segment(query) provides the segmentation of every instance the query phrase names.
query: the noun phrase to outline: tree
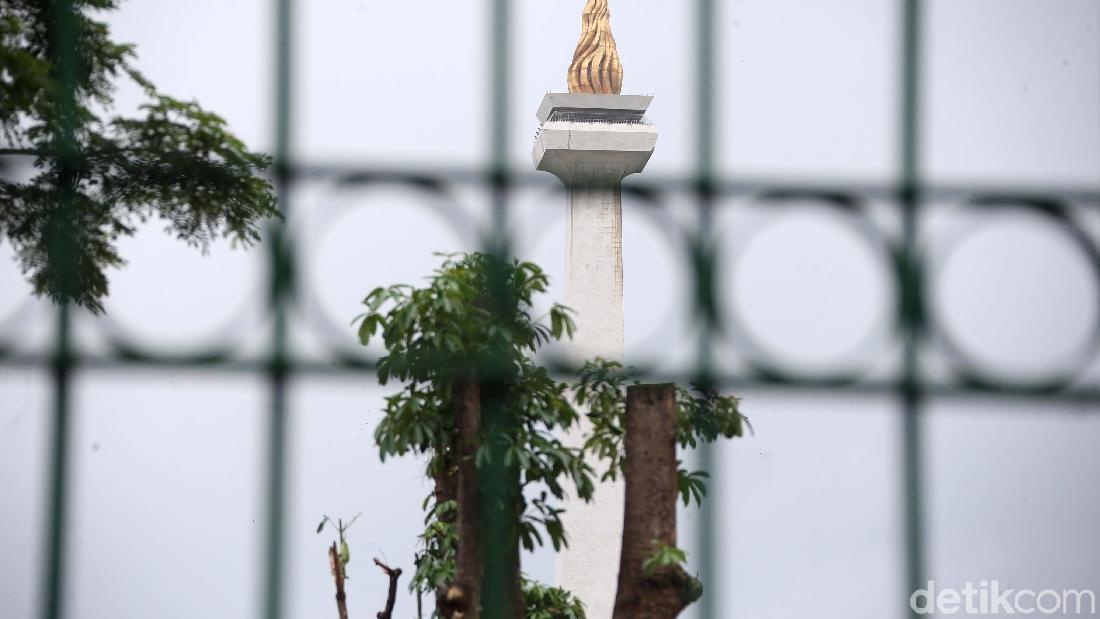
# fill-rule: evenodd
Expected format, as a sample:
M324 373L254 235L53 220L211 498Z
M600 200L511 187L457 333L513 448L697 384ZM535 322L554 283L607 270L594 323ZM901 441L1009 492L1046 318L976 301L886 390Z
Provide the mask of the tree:
M260 222L279 215L271 184L258 175L272 163L267 156L250 151L227 130L225 120L195 104L162 94L134 68L135 46L112 41L108 25L93 18L94 13L117 9L119 0L71 0L72 15L58 14L55 0L0 0L0 154L10 157L30 157L36 170L29 180L0 179L0 240L6 237L37 294L99 312L109 289L106 270L125 264L117 249L117 239L134 233L137 225L155 216L161 218L175 237L201 249L223 235L246 247L258 240ZM139 118L105 117L100 110L110 109L117 80L127 77L142 88L148 100Z
M377 364L378 378L384 384L395 378L403 383L402 391L387 399L385 415L375 434L382 458L409 453L428 455L427 473L435 482L433 494L426 499L427 529L411 587L437 593L437 612L444 617L476 617L480 606L483 570L487 559L482 527L494 511L507 514L503 556L512 586L508 616L523 616L519 545L531 549L548 541L557 549L566 543L560 512L549 500L564 498L566 480L573 482L580 498L591 498L593 470L584 463L582 450L565 446L554 434L575 424L580 417L567 398L567 387L533 362L532 355L548 342L573 334L574 325L565 308L555 305L543 319L532 316L533 295L545 292L549 280L535 264L515 261L508 264L488 254L449 255L424 289L403 285L375 289L366 297L367 313L360 317L359 337L365 346L379 330L388 353ZM503 421L482 414L494 396L507 412ZM502 474L495 489L481 482L485 476L478 473L496 465ZM494 291L501 291L512 300L503 312Z
M545 317L532 316L533 297L546 291L548 279L537 265L477 253L449 255L423 288L403 285L374 289L364 301L368 311L358 318L360 341L366 346L380 331L387 352L377 364L379 382L400 381L403 389L387 399L383 418L374 435L382 458L412 453L428 455L427 474L436 484L423 505L427 514L411 588L418 592L435 592L437 617L480 617L483 569L493 557L486 553L484 527L495 512L511 519L503 529L512 603L500 614L510 617L584 617L583 607L565 591L523 581L518 558L519 545L533 549L547 538L557 551L568 542L555 502L565 497L565 482L572 482L580 499L591 500L595 471L583 460L586 452L606 463L605 480L628 475L628 487L657 480L666 491L654 505L629 501L627 519L644 521L661 536L624 541L621 571L637 577L620 584L620 595L672 599L652 606L656 617L674 617L668 609L695 601L702 585L682 572L686 554L675 547L675 498L701 503L706 493L706 472L686 472L675 458L675 449L742 435L747 423L738 410L738 400L700 386L693 390L669 387L668 407L637 413L628 394L638 386L620 364L597 360L586 363L572 392L573 400L586 409L593 428L581 448L566 447L553 434L571 428L580 417L567 395L570 388L534 362L533 355L546 343L573 335L574 326L567 309L555 304ZM651 448L632 449L630 444L659 445L666 455L644 481L630 464ZM664 434L639 432L639 415L664 415ZM486 480L500 482L506 491L497 493ZM499 466L501 475L494 478L492 467Z

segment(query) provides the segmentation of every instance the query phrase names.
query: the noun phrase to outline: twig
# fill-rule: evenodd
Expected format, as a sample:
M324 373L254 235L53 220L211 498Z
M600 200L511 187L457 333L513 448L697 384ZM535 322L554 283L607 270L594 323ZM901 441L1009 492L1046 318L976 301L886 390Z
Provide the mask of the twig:
M399 568L392 568L382 562L378 558L374 558L374 563L382 569L389 578L389 586L386 606L384 611L381 611L376 614L377 619L392 619L392 614L395 606L398 581L403 571Z
M336 588L336 600L340 619L348 619L348 614L346 602L346 597L344 585L345 578L336 543L335 541L329 549L328 553Z

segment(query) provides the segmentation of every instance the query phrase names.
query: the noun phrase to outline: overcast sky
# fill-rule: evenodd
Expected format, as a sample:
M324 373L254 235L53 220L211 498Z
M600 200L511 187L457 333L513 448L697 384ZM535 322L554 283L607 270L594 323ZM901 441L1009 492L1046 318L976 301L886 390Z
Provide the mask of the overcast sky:
M261 377L162 370L78 372L72 528L66 604L78 619L241 617L256 613L260 579L265 385ZM715 481L720 529L711 543L726 559L717 583L723 617L747 619L902 617L905 608L899 408L892 398L752 391L741 394L757 435L722 447ZM1100 5L1096 0L928 0L925 32L922 172L933 182L1098 189L1100 180ZM898 2L885 0L729 0L719 3L719 158L722 174L741 177L888 183L897 169ZM304 163L477 168L489 157L488 3L469 0L309 0L297 8L295 155ZM925 450L929 577L946 586L997 579L1013 587L1100 587L1099 411L1091 407L996 399L930 400ZM810 203L781 210L740 198L723 201L716 226L724 241L721 284L724 309L779 361L808 372L840 367L888 377L899 352L889 324L895 298L881 243L898 229L889 205L869 204L873 235ZM936 203L922 217L922 246L930 251L936 322L988 370L1005 379L1052 376L1075 364L1100 311L1099 279L1081 252L1047 221L1018 211L974 213L958 204ZM313 534L320 516L363 516L351 532L350 601L353 617L372 616L383 604L385 579L368 561L376 555L410 572L427 485L415 460L379 462L371 439L385 393L367 376L297 379L293 382L287 576L288 617L330 617L333 593L324 551L332 536ZM455 186L441 199L398 187L349 188L314 180L293 191L290 216L307 293L294 319L295 350L321 360L333 349L355 350L350 322L363 295L376 285L417 281L437 263L431 252L475 248L486 219L486 195L475 187ZM265 346L262 251L247 253L219 245L206 257L169 240L155 222L121 245L130 265L112 274L107 320L78 319L78 340L85 350L102 352L111 333L168 351L229 344L241 356L258 354ZM261 0L131 0L110 18L117 39L137 43L140 69L167 93L201 101L258 150L272 145L272 3ZM39 565L49 381L46 372L0 367L0 618L32 617ZM677 230L692 224L687 198L669 194L658 210L628 198L624 208L627 362L691 367L689 286ZM626 72L623 92L656 95L649 116L662 135L647 174L683 174L693 165L694 2L612 0L613 26ZM515 1L509 157L517 169L528 170L537 106L546 91L561 91L579 28L581 0ZM564 201L548 184L516 192L512 205L518 251L542 264L557 281L547 302L561 297ZM0 246L0 341L44 351L49 337L49 307L31 300L5 244ZM543 551L525 561L530 575L552 582L554 557ZM1100 235L1096 204L1073 212L1095 241ZM122 86L116 111L130 113L141 100L138 88ZM743 348L719 341L723 368L738 369ZM951 365L933 350L925 361L930 375L948 376ZM1100 385L1100 362L1089 358L1082 385ZM402 597L397 616L413 617L412 601Z

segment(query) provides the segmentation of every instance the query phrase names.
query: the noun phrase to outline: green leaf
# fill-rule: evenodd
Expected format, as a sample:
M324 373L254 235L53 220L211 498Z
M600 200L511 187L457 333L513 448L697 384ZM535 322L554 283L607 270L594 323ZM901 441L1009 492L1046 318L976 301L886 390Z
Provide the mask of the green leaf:
M663 567L681 566L687 562L687 553L679 548L668 546L656 540L652 540L653 554L643 562L643 571L648 575L652 575L659 569Z
M359 342L364 346L368 345L370 340L376 329L378 324L376 316L368 315L362 321L358 333Z

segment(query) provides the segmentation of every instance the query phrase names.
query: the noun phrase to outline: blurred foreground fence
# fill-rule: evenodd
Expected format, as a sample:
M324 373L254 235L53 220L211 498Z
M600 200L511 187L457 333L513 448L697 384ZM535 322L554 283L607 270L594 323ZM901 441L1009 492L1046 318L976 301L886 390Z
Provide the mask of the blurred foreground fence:
M689 197L697 210L697 225L681 231L682 258L694 275L694 315L699 334L693 370L675 376L641 367L640 376L651 381L702 379L725 387L805 390L823 395L895 394L903 421L897 443L904 465L897 485L903 498L905 542L897 551L906 575L905 591L920 588L926 582L922 466L922 411L928 398L1025 398L1100 404L1100 389L1083 377L1100 352L1100 319L1066 371L1022 381L1009 379L981 366L939 321L928 291L937 256L927 254L921 240L922 213L938 204L950 203L978 211L1015 209L1040 217L1061 232L1065 242L1085 256L1100 291L1100 247L1078 219L1080 211L1098 207L1100 192L1051 187L1020 191L995 187L932 186L922 182L919 160L922 2L903 0L897 85L902 105L897 115L901 137L894 184L873 186L799 184L720 178L715 173L717 93L717 0L694 0L697 32L693 37L697 92L696 171L688 177L660 178L650 174L630 181L624 191L643 204L660 204L671 196ZM891 349L899 352L895 371L875 378L847 370L807 374L778 363L734 315L721 310L716 287L722 278L717 253L723 241L712 232L715 212L730 197L743 197L779 208L794 204L816 204L865 238L892 278L894 307ZM72 490L68 475L72 373L81 368L190 367L267 376L269 401L266 471L267 522L263 618L283 617L280 592L283 586L287 384L296 374L361 373L372 369L371 360L333 348L330 358L319 361L296 358L288 344L288 314L294 311L310 283L296 277L295 232L274 224L262 249L267 252L269 269L270 348L263 358L243 359L223 348L184 354L150 350L141 343L117 336L110 354L80 354L72 345L70 308L58 307L53 355L21 353L11 340L0 339L0 365L52 368L53 414L42 618L78 615L61 607L61 589L65 578L67 518ZM452 170L296 166L290 148L293 38L293 0L276 0L275 56L275 175L285 212L293 209L290 190L297 182L320 178L344 186L399 185L442 197L458 185L483 189L490 196L494 227L485 239L486 247L499 247L507 235L511 195L521 187L557 184L547 176L508 169L506 162L509 110L510 7L507 0L488 0L492 58L491 159L482 169ZM704 508L695 553L704 583L728 557L716 556L707 538L722 517L711 502ZM733 374L717 369L714 346L719 337L731 339L744 370ZM922 351L934 346L945 355L949 369L943 376L929 377L922 370ZM886 208L900 225L888 231L871 217L870 209ZM702 599L702 617L718 617L712 595ZM706 448L699 454L702 468L711 468L713 456ZM900 599L897 617L910 613ZM458 213L441 213L446 219L462 218Z

